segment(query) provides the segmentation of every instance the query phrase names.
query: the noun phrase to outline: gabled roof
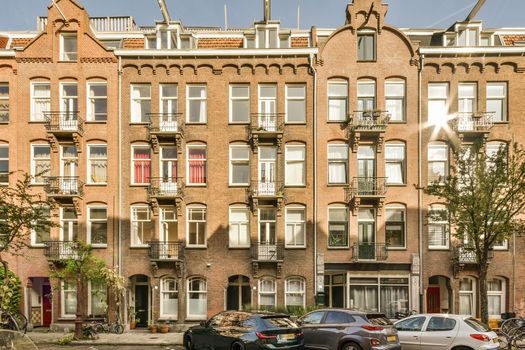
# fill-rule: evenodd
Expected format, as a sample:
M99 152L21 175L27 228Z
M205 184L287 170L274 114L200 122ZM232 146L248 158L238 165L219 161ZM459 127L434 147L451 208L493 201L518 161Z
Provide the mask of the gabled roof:
M309 41L308 37L291 37L291 47L294 48L301 48L308 47L309 45Z
M11 49L18 48L25 48L27 44L33 40L30 38L13 38L11 42L10 47Z
M5 49L7 48L7 44L9 39L8 37L0 37L0 49Z
M122 48L127 49L143 49L144 47L144 39L142 38L128 38L123 40Z
M229 38L202 38L198 40L198 48L213 49L239 48L243 48L243 38Z
M516 45L517 42L525 43L525 35L521 34L523 35L503 35L501 36L504 42L504 45L507 46L512 46Z

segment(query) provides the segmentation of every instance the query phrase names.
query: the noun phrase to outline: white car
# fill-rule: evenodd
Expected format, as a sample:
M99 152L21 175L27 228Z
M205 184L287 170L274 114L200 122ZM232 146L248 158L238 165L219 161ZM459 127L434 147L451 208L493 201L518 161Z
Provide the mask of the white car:
M395 326L398 331L398 336L403 350L493 350L500 349L497 334L489 329L488 327L472 317L463 315L435 314L417 314L395 322Z

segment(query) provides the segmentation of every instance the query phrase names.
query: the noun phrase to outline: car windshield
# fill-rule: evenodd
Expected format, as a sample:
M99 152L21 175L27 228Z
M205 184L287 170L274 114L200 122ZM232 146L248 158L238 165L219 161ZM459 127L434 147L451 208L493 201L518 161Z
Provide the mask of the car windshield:
M473 318L468 318L464 320L466 324L470 325L469 326L477 331L482 332L489 332L490 330L490 328L488 326Z
M394 324L384 315L382 314L367 314L367 317L370 323L376 325L385 326L389 326Z
M266 316L262 317L263 322L267 327L272 328L298 328L298 326L290 319L286 317L278 316Z

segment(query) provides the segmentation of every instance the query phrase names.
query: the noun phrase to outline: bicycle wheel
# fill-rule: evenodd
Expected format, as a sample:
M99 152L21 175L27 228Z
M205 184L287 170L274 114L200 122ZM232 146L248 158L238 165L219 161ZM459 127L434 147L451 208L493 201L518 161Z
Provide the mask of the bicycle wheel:
M118 334L123 334L124 330L124 329L123 325L116 323L114 324L113 325L113 333Z
M28 321L25 315L19 312L15 312L11 313L11 316L14 320L17 326L17 330L20 332L23 332L23 334L26 334L27 331Z
M10 312L3 312L1 313L0 314L0 328L3 329L8 330L19 331L19 329L17 323L15 319L11 314Z
M105 332L105 328L103 324L99 323L95 323L93 326L93 330L94 329L96 333L103 333Z

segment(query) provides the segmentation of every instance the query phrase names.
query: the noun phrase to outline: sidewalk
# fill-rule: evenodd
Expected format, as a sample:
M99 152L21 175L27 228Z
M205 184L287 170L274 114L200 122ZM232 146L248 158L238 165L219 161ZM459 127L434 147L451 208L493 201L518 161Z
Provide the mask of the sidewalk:
M183 339L183 333L177 333L173 332L169 333L151 333L146 330L132 330L120 335L103 333L99 335L99 339L93 340L72 341L69 345L87 345L91 344L96 345L177 345L182 345ZM73 333L32 331L26 334L32 339L35 344L57 344L57 341L67 335Z

